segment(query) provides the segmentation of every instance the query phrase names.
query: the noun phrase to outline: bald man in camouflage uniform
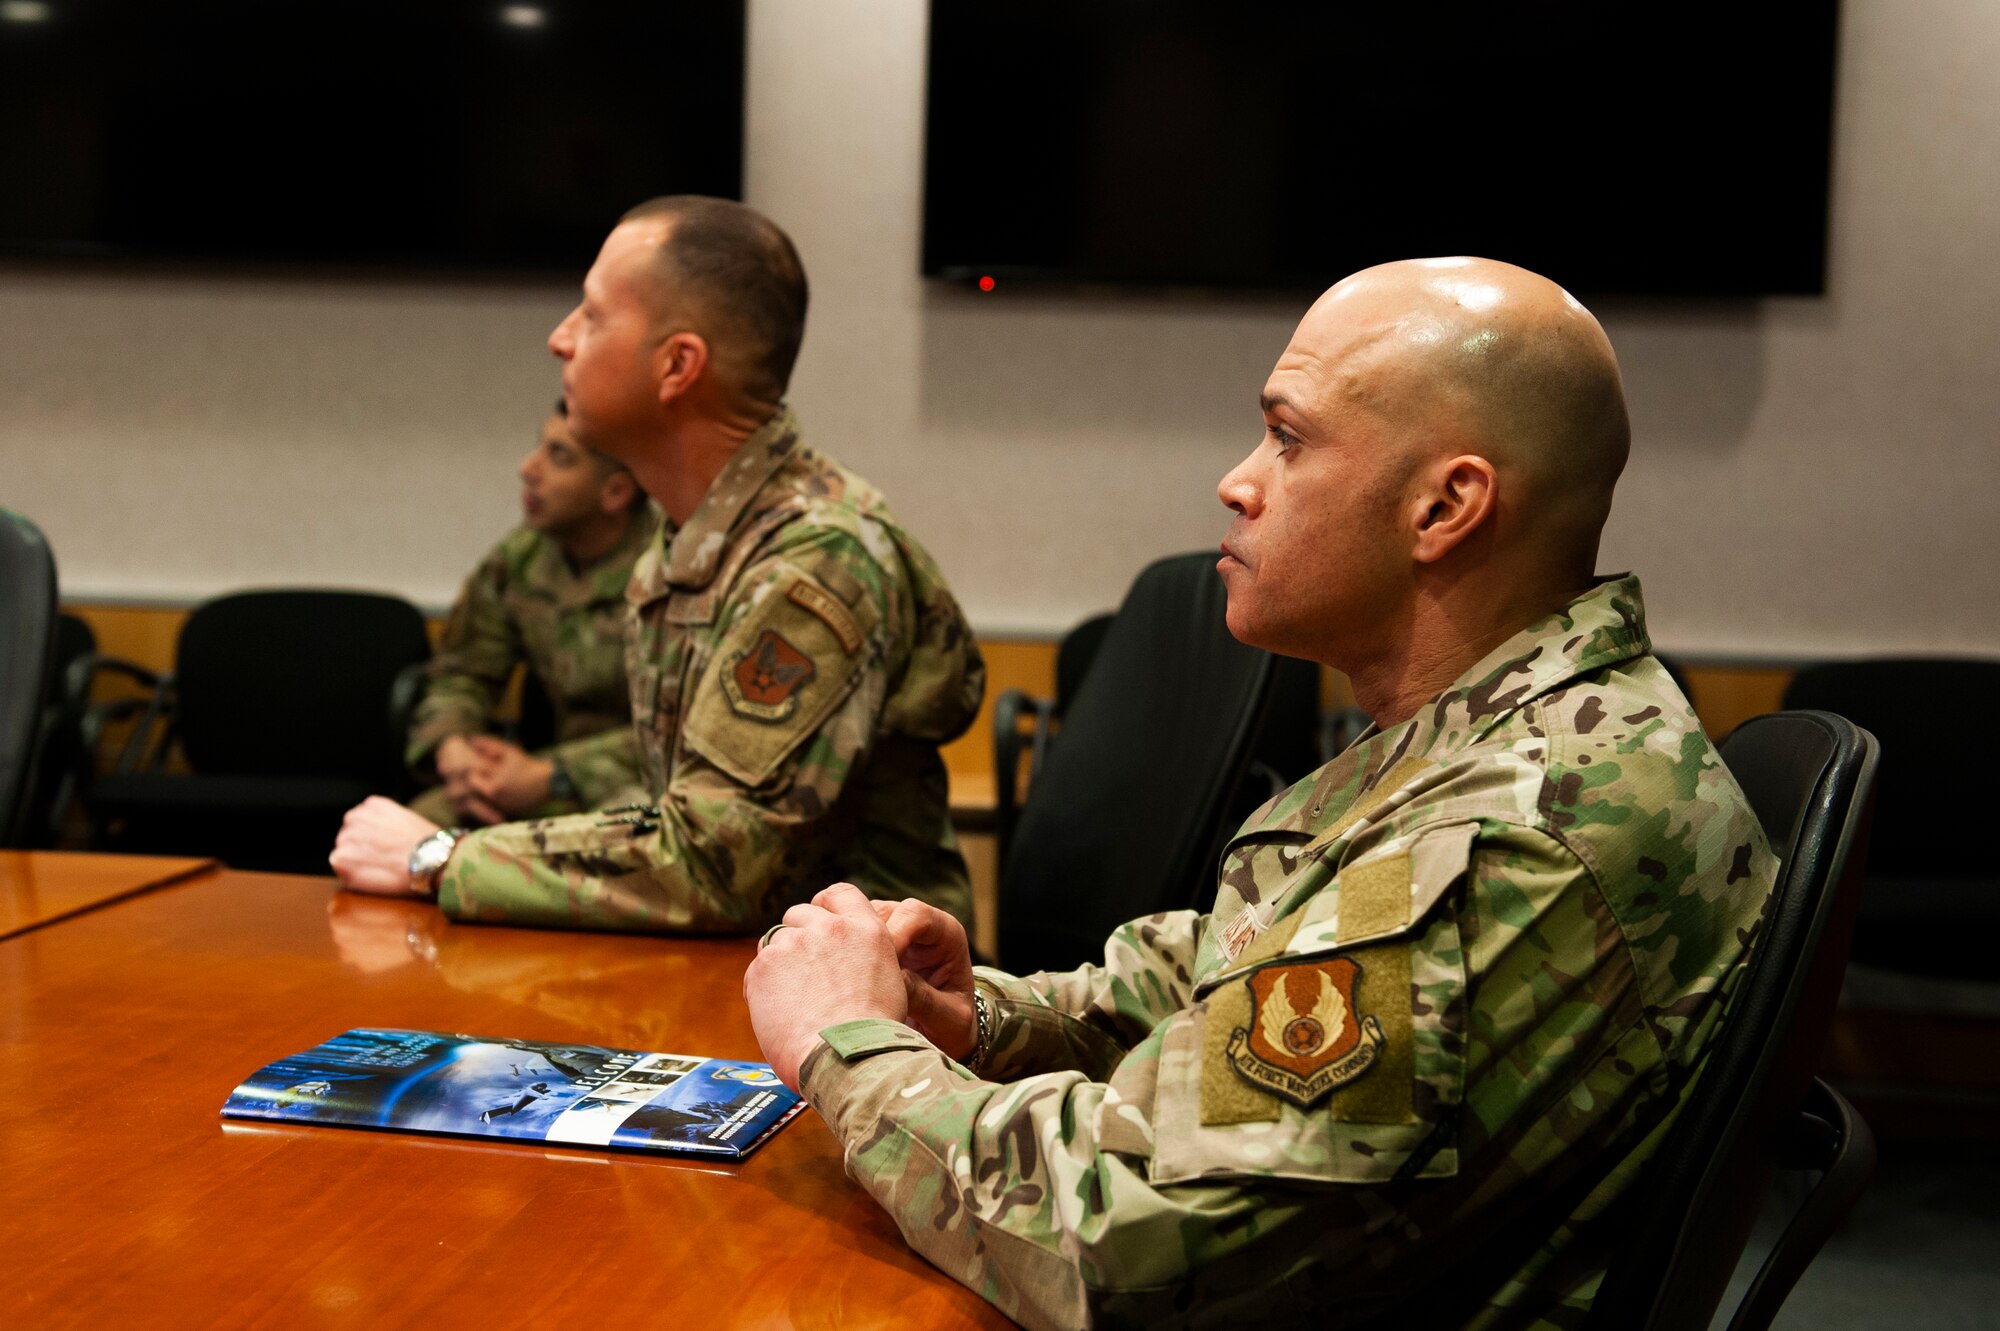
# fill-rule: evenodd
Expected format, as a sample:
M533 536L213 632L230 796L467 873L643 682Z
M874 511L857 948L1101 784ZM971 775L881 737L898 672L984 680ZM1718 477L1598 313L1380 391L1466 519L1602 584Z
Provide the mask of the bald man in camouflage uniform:
M970 725L983 691L984 667L964 618L936 566L867 483L809 447L780 399L804 319L804 278L784 233L740 204L675 198L636 208L613 232L585 283L585 300L552 335L577 436L627 463L668 519L633 574L627 661L643 799L601 813L505 824L443 842L444 856L426 873L411 850L449 835L385 800L351 810L332 860L345 885L365 891L435 893L446 913L460 919L557 927L709 933L754 932L832 879L862 878L883 898L913 897L959 920L970 920L970 884L949 823L946 774L937 748Z
M1554 285L1507 265L1460 261L1388 265L1340 283L1309 314L1264 391L1267 439L1220 488L1236 517L1221 565L1237 637L1342 665L1382 726L1251 817L1225 850L1215 910L1138 919L1111 936L1103 965L1021 978L970 966L953 924L911 902L888 907L839 885L787 913L745 978L764 1052L845 1142L848 1167L929 1259L1027 1325L1576 1327L1616 1246L1618 1208L1694 1076L1761 921L1776 864L1745 801L1649 646L1638 580L1588 573L1628 436L1614 359L1594 320Z

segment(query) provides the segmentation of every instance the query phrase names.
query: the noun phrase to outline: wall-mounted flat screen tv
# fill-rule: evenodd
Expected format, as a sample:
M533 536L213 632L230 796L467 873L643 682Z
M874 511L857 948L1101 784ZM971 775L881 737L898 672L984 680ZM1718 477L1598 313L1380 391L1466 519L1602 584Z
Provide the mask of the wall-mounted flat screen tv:
M331 0L0 0L0 253L341 266L580 271L622 210L652 195L679 192L740 195L745 11L741 0Z
M1585 0L1421 4L1186 0L933 0L930 40L922 271L961 280L1316 289L1356 267L1399 257L1475 253L1528 265L1581 292L1712 296L1823 292L1838 0L1774 0L1761 4L1632 5Z

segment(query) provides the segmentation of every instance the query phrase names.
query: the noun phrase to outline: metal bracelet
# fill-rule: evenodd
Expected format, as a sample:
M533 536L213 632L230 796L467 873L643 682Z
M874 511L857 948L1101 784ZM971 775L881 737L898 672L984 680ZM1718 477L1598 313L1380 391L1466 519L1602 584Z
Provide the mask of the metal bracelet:
M967 1070L975 1073L981 1070L991 1050L993 1031L993 1020L990 1006L981 992L975 987L973 994L976 1023L975 1047L963 1065Z

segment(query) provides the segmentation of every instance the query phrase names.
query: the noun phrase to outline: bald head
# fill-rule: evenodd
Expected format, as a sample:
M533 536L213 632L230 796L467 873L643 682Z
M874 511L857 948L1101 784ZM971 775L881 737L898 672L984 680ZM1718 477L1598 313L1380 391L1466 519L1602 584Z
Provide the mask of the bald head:
M1228 592L1228 626L1240 640L1280 653L1321 661L1347 673L1363 706L1384 726L1404 716L1502 641L1582 593L1593 581L1597 544L1630 435L1618 370L1607 339L1590 314L1553 283L1521 269L1484 260L1448 259L1392 263L1355 274L1330 289L1310 308L1268 377L1262 396L1264 432L1257 447L1222 479L1217 495L1234 514L1218 567Z
M1302 321L1289 353L1303 351L1316 363L1323 387L1384 421L1411 468L1457 452L1483 455L1499 473L1506 503L1529 528L1543 556L1587 577L1629 447L1630 431L1619 370L1609 340L1588 310L1552 281L1513 265L1474 257L1393 262L1353 274L1324 293Z

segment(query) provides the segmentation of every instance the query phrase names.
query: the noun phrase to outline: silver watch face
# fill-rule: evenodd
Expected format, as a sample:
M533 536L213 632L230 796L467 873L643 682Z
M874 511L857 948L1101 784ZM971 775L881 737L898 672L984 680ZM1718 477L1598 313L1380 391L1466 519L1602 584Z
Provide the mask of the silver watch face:
M409 858L409 871L413 879L426 879L435 874L442 868L448 859L456 839L450 832L441 831L428 836L417 844Z

